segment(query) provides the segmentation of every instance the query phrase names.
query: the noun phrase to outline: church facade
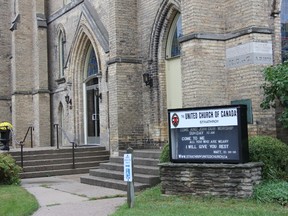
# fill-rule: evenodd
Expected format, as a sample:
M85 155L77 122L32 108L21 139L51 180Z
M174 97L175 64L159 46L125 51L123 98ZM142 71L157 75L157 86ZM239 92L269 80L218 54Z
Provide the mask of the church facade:
M262 70L269 65L281 63L283 56L283 24L286 18L280 11L286 7L286 1L274 0L217 0L213 1L179 0L111 0L107 1L93 0L33 0L29 1L1 0L0 16L3 21L0 25L0 64L0 121L11 121L14 126L17 139L21 140L30 126L34 127L33 136L35 146L54 146L56 142L56 128L60 127L60 145L68 145L71 139L80 145L104 145L113 154L130 146L136 148L151 148L158 147L168 141L167 109L225 105L241 103L247 104L249 109L249 135L266 134L286 139L285 132L277 122L277 112L273 109L264 111L259 107L264 95L260 87L264 80Z

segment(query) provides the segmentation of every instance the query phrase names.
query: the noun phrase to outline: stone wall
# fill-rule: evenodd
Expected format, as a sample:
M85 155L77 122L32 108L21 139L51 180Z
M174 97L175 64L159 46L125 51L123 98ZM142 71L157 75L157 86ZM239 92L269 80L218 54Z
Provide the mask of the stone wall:
M162 190L162 194L175 195L209 196L226 197L247 198L251 196L255 185L259 184L261 180L262 163L231 164L187 164L166 163L164 164L160 164L160 174Z
M0 39L1 37L0 44L0 108L0 122L3 121L11 121L11 83L10 68L11 46L11 37L9 29L11 23L10 22L10 18L9 14L10 8L10 4L8 0L0 0L0 21L1 19L0 26Z

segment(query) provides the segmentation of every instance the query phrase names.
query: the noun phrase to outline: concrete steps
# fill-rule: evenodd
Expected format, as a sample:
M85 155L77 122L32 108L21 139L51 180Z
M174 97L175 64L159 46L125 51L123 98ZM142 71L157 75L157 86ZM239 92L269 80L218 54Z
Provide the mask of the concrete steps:
M127 191L127 182L124 182L123 169L123 156L125 152L121 151L117 157L111 157L109 163L101 163L97 169L90 169L89 176L81 177L80 179L81 183L82 183L110 188ZM157 185L160 181L158 164L160 155L160 150L134 150L133 154L134 156L134 188L136 192L152 186Z
M75 148L75 168L73 168L72 148L57 149L36 149L25 149L23 156L23 170L19 177L23 178L46 177L48 176L88 173L90 169L94 169L99 166L100 163L109 162L109 151L105 151L105 147L98 147L81 147ZM21 166L21 156L19 151L9 152L15 159L17 164Z

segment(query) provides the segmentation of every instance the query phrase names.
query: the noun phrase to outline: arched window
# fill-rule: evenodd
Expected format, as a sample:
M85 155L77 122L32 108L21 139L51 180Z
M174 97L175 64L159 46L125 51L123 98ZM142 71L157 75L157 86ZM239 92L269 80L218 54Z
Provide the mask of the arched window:
M87 69L87 77L94 75L98 73L98 64L95 52L92 46L93 45L91 45L88 52L88 56Z
M182 29L182 18L180 14L177 14L171 26L168 37L166 51L166 57L169 58L180 56L181 50L179 39L183 34Z
M182 108L183 104L182 97L182 84L181 61L181 57L180 59L181 51L181 47L178 39L182 36L182 20L179 12L174 18L169 31L166 46L166 59L165 63L166 71L166 82L167 104L167 108Z
M282 60L283 62L288 60L288 0L282 0L281 11L281 29L282 47Z
M65 42L66 42L63 31L61 30L59 34L58 41L58 46L59 50L58 48L59 64L59 78L64 77L65 60Z

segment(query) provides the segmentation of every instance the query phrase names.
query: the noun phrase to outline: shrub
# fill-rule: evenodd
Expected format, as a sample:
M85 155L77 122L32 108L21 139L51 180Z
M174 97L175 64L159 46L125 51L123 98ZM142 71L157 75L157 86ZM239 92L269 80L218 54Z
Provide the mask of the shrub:
M258 201L266 203L270 203L274 202L278 203L283 206L287 206L288 204L288 182L283 181L277 182L273 182L269 181L271 182L265 182L255 187L253 195L253 198L257 200Z
M21 170L21 169L16 163L12 156L8 154L0 154L0 184L19 184L20 182L19 174Z
M165 144L161 153L160 158L160 163L163 163L170 162L170 152L169 143L168 143L166 144Z
M287 171L288 165L288 147L286 144L275 138L267 136L255 136L249 138L249 143L250 161L255 162L264 162L263 173L263 179L288 179L288 175Z

